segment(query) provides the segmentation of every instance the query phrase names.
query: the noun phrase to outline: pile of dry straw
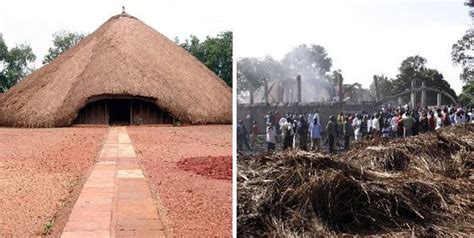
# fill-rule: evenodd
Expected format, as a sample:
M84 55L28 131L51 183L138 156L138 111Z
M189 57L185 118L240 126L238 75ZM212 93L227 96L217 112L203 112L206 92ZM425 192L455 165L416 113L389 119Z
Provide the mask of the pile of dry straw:
M261 236L337 235L346 234L371 235L378 234L412 236L438 235L436 236L452 235L467 236L474 233L474 125L445 128L438 132L423 134L405 140L401 139L393 140L372 139L355 145L348 152L332 157L326 154L295 151L255 157L238 157L238 234L244 236L252 235Z

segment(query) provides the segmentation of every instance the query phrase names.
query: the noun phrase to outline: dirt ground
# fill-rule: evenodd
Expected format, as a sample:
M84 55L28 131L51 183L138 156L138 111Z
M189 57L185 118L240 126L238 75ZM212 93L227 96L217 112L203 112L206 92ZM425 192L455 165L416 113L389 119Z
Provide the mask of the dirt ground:
M187 158L182 160L178 162L178 167L183 170L214 179L223 179L232 180L232 156L215 157L208 157L199 157Z
M127 129L139 158L140 163L144 170L160 211L165 227L172 236L208 236L219 237L232 235L232 180L225 176L215 179L209 177L209 173L224 174L228 173L231 167L232 141L232 125L212 125L209 126L157 127L131 127ZM213 161L211 157L223 157ZM198 170L184 168L196 168L197 163Z
M56 234L61 231L67 218L68 211L75 201L81 188L81 183L93 164L107 129L103 128L67 128L45 129L18 129L0 128L0 237L7 236L19 236L23 237L43 234L51 224L52 232ZM47 221L53 219L52 223Z

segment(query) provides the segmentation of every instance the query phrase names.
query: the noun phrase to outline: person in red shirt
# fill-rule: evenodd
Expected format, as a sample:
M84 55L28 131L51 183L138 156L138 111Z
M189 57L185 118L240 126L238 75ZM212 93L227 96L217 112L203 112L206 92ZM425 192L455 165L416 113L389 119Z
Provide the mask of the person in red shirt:
M431 130L434 130L436 126L436 119L433 111L430 111L430 116L428 122L429 122L429 126Z

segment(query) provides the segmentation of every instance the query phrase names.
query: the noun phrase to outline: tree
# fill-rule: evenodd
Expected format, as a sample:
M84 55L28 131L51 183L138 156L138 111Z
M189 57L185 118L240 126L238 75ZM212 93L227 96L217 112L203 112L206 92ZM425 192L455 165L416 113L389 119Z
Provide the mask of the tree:
M380 97L382 97L394 94L394 86L392 80L390 79L386 76L382 74L380 75L374 75L374 79L378 80L377 81L378 95ZM375 88L375 83L374 81L370 84L369 89L369 91L371 95L375 96L376 95Z
M47 64L53 60L68 49L71 48L80 42L85 36L83 33L70 32L68 31L62 30L53 34L53 47L49 47L47 55L46 55L43 60L43 64Z
M411 88L411 83L413 79L417 80L421 79L424 72L426 63L426 59L418 55L414 56L411 56L402 61L401 65L399 68L399 73L396 80L394 82L394 88L396 92L400 92Z
M243 58L237 62L237 74L238 94L241 95L248 93L250 98L250 102L254 102L253 101L254 92L263 85L265 79L269 77L264 69L260 60L256 58Z
M474 107L474 81L470 81L465 84L462 89L462 93L460 94L458 98L458 102L468 107Z
M460 75L460 79L465 82L468 82L474 80L474 54L473 50L474 36L474 29L469 29L464 36L453 45L451 54L452 60L456 65L460 65L463 71Z
M470 16L473 17L474 17L474 10L472 8L474 8L474 0L467 0L465 3L465 5L469 6L471 8L470 10Z
M331 84L336 88L339 82L339 78L341 78L343 82L344 79L342 74L342 70L340 69L337 70L335 70L330 73L326 74L326 78L327 82Z
M463 37L455 43L452 47L451 57L454 64L462 66L462 72L460 75L460 79L465 83L459 96L458 101L462 104L470 106L474 106L474 65L473 61L474 57L473 49L474 35L474 29L468 29ZM474 0L468 0L464 3L470 8L470 16L474 18Z
M228 85L232 87L233 50L232 46L233 34L230 30L219 34L215 37L207 36L205 40L201 42L196 36L190 36L190 39L186 39L183 43L180 43L178 38L175 38L175 42L185 49L204 64L218 76L225 81Z
M393 86L393 92L387 95L393 95L393 94L405 91L411 88L411 83L413 79L416 82L415 87L421 87L423 80L427 86L438 89L443 90L449 94L454 98L457 98L456 94L449 84L444 78L442 74L435 69L431 69L426 67L426 59L418 55L415 56L411 56L402 61L401 65L399 68L399 73L395 79L391 81ZM436 104L436 94L427 94L427 104ZM403 98L404 101L408 101L409 95L405 95Z
M288 69L289 73L292 75L300 75L304 78L319 80L322 80L325 76L331 69L332 65L332 59L328 55L324 47L317 45L312 45L308 46L304 44L295 48L287 54L282 61L283 66Z
M6 92L10 88L16 84L27 75L34 70L33 63L36 59L36 58L30 46L26 44L21 44L14 47L9 50L5 43L1 34L0 35L0 92Z

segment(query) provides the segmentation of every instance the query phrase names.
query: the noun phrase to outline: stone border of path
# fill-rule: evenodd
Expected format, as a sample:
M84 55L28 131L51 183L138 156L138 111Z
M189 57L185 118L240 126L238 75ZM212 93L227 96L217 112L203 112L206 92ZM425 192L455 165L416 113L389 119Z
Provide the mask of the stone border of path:
M164 229L144 175L137 161L135 152L125 127L110 127L104 144L100 152L99 157L78 198L65 226L61 237L166 237Z

